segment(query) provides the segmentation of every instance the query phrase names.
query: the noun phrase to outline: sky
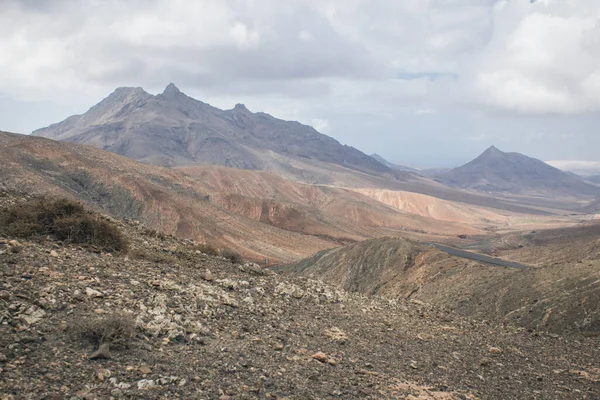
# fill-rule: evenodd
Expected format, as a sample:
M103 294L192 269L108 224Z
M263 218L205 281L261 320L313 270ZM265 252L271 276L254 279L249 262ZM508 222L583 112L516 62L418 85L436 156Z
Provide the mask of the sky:
M160 93L171 81L188 95L227 110L242 102L253 112L262 111L282 119L297 120L368 154L376 152L393 163L424 167L450 167L463 164L493 144L503 151L517 151L543 160L588 162L588 166L600 162L600 15L600 0L587 0L127 0L0 0L0 26L7 27L0 36L0 130L26 133L84 112L120 86L140 86L151 93Z

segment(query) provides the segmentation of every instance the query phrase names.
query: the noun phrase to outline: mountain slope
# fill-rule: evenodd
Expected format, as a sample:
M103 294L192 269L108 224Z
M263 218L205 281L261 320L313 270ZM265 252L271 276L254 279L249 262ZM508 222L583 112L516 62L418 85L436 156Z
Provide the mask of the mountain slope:
M84 114L70 117L64 121L35 131L33 135L94 146L147 163L170 166L213 164L245 169L285 171L304 180L327 182L327 174L317 172L305 173L302 164L332 164L342 168L377 175L390 175L398 173L352 147L346 146L308 126L295 122L284 121L263 113L253 113L240 103L230 110L221 110L187 96L171 83L162 94L154 96L139 88L119 88ZM294 168L294 162L301 164Z
M436 175L435 180L446 185L463 189L485 192L513 194L535 195L551 197L558 196L568 197L587 196L592 196L600 194L600 187L593 185L574 175L563 172L539 160L516 153L505 153L492 146L475 159L462 166L440 174Z
M349 291L395 299L412 299L447 308L466 316L490 320L507 321L530 328L558 331L575 330L600 333L600 261L597 256L583 253L559 263L550 262L542 267L522 270L483 265L473 261L451 256L420 243L401 238L378 238L334 249L325 250L313 256L293 264L280 267L278 272L289 275L315 278ZM547 242L544 247L553 251L551 258L560 257L565 250L552 247ZM586 242L582 245L588 249L592 246L597 249L599 244ZM528 249L524 248L519 250L526 254Z
M418 303L357 296L313 280L289 279L252 264L236 265L222 259L196 253L189 242L147 234L141 225L117 220L118 228L130 243L133 254L110 256L49 239L36 241L0 237L0 262L2 318L0 329L2 399L268 399L411 399L430 400L546 398L590 399L600 397L598 361L600 357L600 338L583 339L575 334L550 335L462 317L442 309ZM107 359L90 358L99 346L101 341ZM23 200L0 196L0 208ZM151 262L146 259L156 257L165 261Z

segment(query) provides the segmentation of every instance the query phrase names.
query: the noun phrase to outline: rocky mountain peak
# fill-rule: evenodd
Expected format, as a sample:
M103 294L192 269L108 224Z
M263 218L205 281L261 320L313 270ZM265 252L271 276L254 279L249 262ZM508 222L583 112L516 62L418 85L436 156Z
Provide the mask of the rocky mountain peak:
M503 152L493 145L492 145L483 152L482 155L486 155L490 156L493 155L497 155L495 156L506 154Z
M183 93L172 83L170 83L165 89L163 92L163 95L169 96L170 95L177 95Z
M139 87L119 87L112 92L105 100L114 101L118 101L127 102L141 97L152 96L146 92L143 88Z

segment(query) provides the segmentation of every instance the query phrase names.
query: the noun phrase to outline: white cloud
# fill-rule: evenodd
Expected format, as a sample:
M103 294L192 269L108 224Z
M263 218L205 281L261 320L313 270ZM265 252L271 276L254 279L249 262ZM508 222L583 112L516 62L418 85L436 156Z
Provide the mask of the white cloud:
M576 1L551 1L530 3L515 1L499 3L503 7L496 7L493 14L494 22L494 31L487 45L469 62L474 64L470 71L471 77L465 76L472 84L477 99L492 107L523 113L535 114L548 113L569 114L593 111L600 111L600 39L600 3L592 0Z
M260 36L258 32L249 29L245 24L240 22L236 22L232 27L230 32L238 47L243 49L255 47L259 44Z
M546 163L559 169L579 174L585 176L600 175L600 162L592 161L570 160L553 160L549 161L546 161Z
M415 112L416 115L428 115L435 114L435 110L434 110L430 108L424 108L422 109L417 109Z
M355 145L366 137L359 129L377 132L383 145L393 136L400 148L425 139L419 132L431 132L437 138L454 136L472 144L473 140L517 143L541 133L564 141L553 146L573 148L573 139L560 138L561 131L585 132L579 136L581 150L590 151L585 139L597 134L596 124L586 120L600 113L600 2L596 0L551 0L531 2L527 0L287 0L110 0L0 0L0 26L11 26L0 38L0 94L20 107L29 102L53 102L59 110L75 107L83 111L119 86L141 86L154 93L172 81L186 93L224 108L242 101L254 111L265 111L284 118L295 119L327 129L321 122L334 126L337 138ZM558 129L547 114L561 114L574 120L562 121ZM40 127L33 114L28 123L32 129ZM500 127L510 119L510 136ZM578 158L575 149L566 157ZM12 123L21 130L24 123Z
M329 121L325 119L321 119L317 118L312 120L311 125L318 131L322 133L327 133L331 130L330 129Z
M310 33L304 30L301 30L298 35L298 39L303 42L313 42L316 40L314 36Z

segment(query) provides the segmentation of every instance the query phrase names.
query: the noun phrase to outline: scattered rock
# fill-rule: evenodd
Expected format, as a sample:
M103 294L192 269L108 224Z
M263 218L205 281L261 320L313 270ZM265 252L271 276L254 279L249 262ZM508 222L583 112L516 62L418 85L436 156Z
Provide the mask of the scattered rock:
M99 348L89 357L91 360L102 359L109 359L110 357L110 347L109 343L104 343L99 346Z
M325 335L331 339L336 341L345 342L348 338L345 332L339 328L335 327L328 329L325 330Z
M51 250L49 254L51 254L49 255L55 258L59 257L59 255L55 250Z
M143 366L139 368L139 370L142 374L146 375L151 373L153 371L147 366Z
M110 378L111 374L111 373L108 369L100 368L96 370L96 377L99 381L103 381L106 379Z
M36 323L42 319L46 314L47 313L41 308L34 306L29 307L24 313L18 317L28 325L32 325Z
M318 353L313 354L312 358L322 363L326 363L328 361L328 357L325 353L321 352L316 352Z
M202 278L207 281L210 282L212 282L214 278L214 277L210 270L207 269L203 275Z
M150 389L156 386L156 383L152 380L147 379L143 379L137 382L137 386L138 390L145 390Z
M100 291L93 289L89 287L86 287L85 292L88 297L94 298L103 297L103 295Z

